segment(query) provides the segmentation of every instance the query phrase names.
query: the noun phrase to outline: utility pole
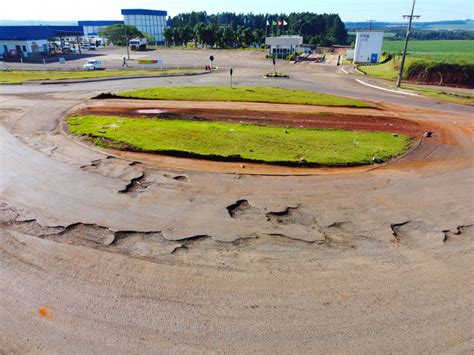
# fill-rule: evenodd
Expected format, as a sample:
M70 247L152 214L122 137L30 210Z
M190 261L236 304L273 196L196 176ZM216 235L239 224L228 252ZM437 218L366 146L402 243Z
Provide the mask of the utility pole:
M126 25L124 25L126 42L127 52L127 60L130 60L129 43L128 33Z
M414 12L416 0L413 0L412 10L410 15L404 15L403 18L408 18L409 22L406 35L404 48L400 70L397 81L397 87L400 88L401 84L404 67L409 39L411 34L412 22L414 18L418 18L422 17L418 15L414 15Z
M367 20L367 21L369 24L369 31L373 30L372 29L372 23L377 22L374 20Z

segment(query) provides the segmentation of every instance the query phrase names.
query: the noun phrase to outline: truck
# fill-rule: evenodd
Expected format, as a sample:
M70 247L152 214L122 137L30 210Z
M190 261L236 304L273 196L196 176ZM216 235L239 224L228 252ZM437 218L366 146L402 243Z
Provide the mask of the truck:
M136 39L131 39L129 43L130 45L131 50L140 50L138 51L146 50L147 46L147 39L145 38L134 38Z

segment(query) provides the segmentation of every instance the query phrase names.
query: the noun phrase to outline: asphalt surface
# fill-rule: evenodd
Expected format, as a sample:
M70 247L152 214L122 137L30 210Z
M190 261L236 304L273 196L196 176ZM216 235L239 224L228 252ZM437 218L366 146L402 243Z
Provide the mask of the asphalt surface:
M473 107L436 102L426 98L399 95L362 86L332 65L279 63L279 70L291 74L288 80L263 79L262 75L273 68L259 53L218 51L215 58L221 69L213 75L76 84L0 86L1 175L0 236L0 344L4 353L141 353L145 352L374 353L468 353L472 351L472 257L474 230ZM377 169L316 170L311 176L276 176L204 171L128 156L115 157L74 140L61 130L61 119L73 108L86 105L98 93L168 85L227 85L229 67L234 67L234 85L269 85L313 90L364 99L377 103L396 116L419 122L435 132L435 137L423 140L400 160ZM193 52L207 58L209 50ZM184 51L168 52L174 56Z

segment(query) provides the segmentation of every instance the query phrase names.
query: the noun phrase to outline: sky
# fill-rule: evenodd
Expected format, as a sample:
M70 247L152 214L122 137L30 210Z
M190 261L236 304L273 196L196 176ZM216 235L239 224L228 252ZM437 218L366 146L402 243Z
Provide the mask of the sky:
M210 13L224 12L285 13L307 11L317 13L338 13L344 22L373 20L396 22L402 21L402 15L408 14L411 8L412 0L296 0L171 0L77 0L73 1L57 0L25 0L17 1L7 0L1 7L0 20L35 20L58 21L97 20L122 20L120 8L139 8L165 10L172 16L182 12L199 11L206 11ZM416 4L416 13L422 16L420 21L457 20L474 19L474 0L418 0Z

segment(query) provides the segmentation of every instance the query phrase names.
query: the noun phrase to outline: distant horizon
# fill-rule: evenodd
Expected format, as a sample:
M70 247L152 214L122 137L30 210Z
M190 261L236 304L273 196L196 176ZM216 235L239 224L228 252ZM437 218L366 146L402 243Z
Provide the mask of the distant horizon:
M31 0L26 0L21 2L10 2L6 7L2 8L1 21L17 21L46 22L51 21L70 22L82 20L121 20L122 18L120 10L124 8L137 8L166 10L170 16L195 11L205 11L209 14L226 12L263 14L268 13L288 14L292 12L332 13L338 14L344 22L362 22L375 19L379 22L403 22L402 16L407 14L411 11L412 0L366 0L362 3L355 3L351 0L293 0L289 2L270 0L260 0L256 2L252 0L241 0L231 3L220 0L202 0L198 2L191 0L172 1L168 0L163 0L158 3L154 0L103 0L99 2L91 0L85 0L75 3L66 3L62 0L46 0L39 2ZM420 22L454 21L465 17L474 18L474 6L472 0L452 0L448 3L442 0L417 0L415 12L421 16Z
M8 23L12 24L16 24L19 26L23 25L27 26L30 25L70 25L77 24L78 21L84 21L84 19L72 20L43 20L39 19L27 20L16 20L0 19L0 26L8 26ZM465 22L470 21L474 22L474 20L470 19L451 19L447 20L425 21L418 21L415 23L422 24L442 22L457 22L461 21ZM385 21L371 20L373 24L376 23L404 24L407 22L402 20L398 21ZM369 20L363 21L342 21L345 23L369 23ZM112 19L119 21L124 19Z

